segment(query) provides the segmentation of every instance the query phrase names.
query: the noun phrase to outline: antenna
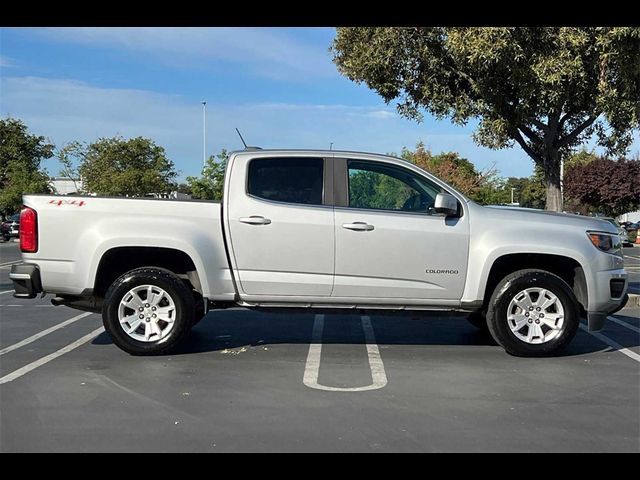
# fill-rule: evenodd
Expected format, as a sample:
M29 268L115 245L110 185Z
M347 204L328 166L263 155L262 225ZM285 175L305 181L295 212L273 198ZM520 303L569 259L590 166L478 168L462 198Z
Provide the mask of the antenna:
M235 129L239 136L245 148L246 149L247 149L247 145L242 136L238 128L236 127Z
M235 129L239 136L246 150L261 150L261 148L260 147L252 146L248 146L244 140L238 128L236 127Z

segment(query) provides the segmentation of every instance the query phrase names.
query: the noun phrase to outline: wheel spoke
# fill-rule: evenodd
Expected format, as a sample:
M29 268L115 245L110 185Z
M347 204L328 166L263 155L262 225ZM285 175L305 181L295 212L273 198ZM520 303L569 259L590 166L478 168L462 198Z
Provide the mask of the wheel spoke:
M137 330L142 320L138 318L135 318L135 320L129 323L130 327L127 331L127 333L131 334Z
M524 311L529 311L530 307L532 307L533 303L531 299L528 291L524 291L522 296L519 295L520 298L518 298L514 299L515 304L519 307Z
M540 294L540 296L537 302L542 311L546 311L550 307L556 303L557 299L554 295L544 289Z
M527 324L527 322L528 318L523 315L519 314L515 314L508 317L509 320L515 322L515 327L511 327L517 330L519 330Z
M151 305L155 305L155 296L156 296L153 292L153 286L149 285L147 289L147 294L146 303L147 303Z
M540 324L536 324L538 325L535 325L535 335L540 339L540 343L544 342L545 335L541 325Z
M144 303L143 302L140 298L135 291L131 291L131 298L127 301L123 300L121 303L127 307L137 311L139 308L143 308L144 307Z
M145 329L144 336L146 341L149 341L150 337L152 333L151 323L149 322L145 322Z
M534 331L533 325L529 324L531 325L528 325L528 330L526 338L526 340L528 343L532 343L532 340L535 332Z
M156 333L160 338L162 332L157 322L150 322L152 334L153 333Z
M543 323L554 329L558 329L558 321L562 319L564 315L556 313L545 313L545 317L541 319Z
M175 311L175 307L171 306L167 306L165 307L161 307L157 308L156 313L159 319L169 323L173 323L175 319L175 315L170 315Z
M123 317L124 318L119 319L120 323L123 324L127 323L132 324L133 321L139 320L137 313L131 315Z

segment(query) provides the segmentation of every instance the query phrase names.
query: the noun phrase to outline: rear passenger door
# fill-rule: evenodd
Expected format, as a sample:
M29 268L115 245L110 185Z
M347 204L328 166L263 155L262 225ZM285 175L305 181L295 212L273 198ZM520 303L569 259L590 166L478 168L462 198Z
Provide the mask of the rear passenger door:
M334 228L332 200L333 183L331 161L316 157L273 157L261 156L250 158L239 156L228 173L231 177L227 199L227 227L230 237L230 246L235 265L234 270L245 297L255 295L278 296L330 296L333 283L334 253Z

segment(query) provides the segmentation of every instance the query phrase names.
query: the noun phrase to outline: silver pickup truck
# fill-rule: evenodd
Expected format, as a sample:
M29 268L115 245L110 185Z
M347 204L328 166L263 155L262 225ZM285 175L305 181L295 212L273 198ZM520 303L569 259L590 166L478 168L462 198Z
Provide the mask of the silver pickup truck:
M27 194L21 214L20 235L23 263L11 267L16 297L31 298L42 292L54 294L53 304L102 313L104 324L115 344L131 354L164 354L181 341L208 310L230 307L383 310L466 311L472 324L485 329L511 354L525 356L551 355L573 339L582 317L586 317L590 331L601 329L607 316L623 307L627 299L627 279L617 232L611 223L593 218L523 209L480 206L439 179L408 162L388 156L352 152L293 150L248 150L235 152L229 157L222 202L133 198L71 197Z

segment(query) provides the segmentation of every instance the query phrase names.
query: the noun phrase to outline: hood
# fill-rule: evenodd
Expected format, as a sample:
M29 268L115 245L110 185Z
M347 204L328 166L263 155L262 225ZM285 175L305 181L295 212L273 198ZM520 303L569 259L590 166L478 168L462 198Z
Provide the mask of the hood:
M518 222L539 223L542 225L551 225L574 226L586 230L592 230L618 234L618 230L613 224L608 221L597 218L573 214L555 212L529 208L504 206L481 206L476 204L474 205L482 209L484 213L490 217L507 221Z

